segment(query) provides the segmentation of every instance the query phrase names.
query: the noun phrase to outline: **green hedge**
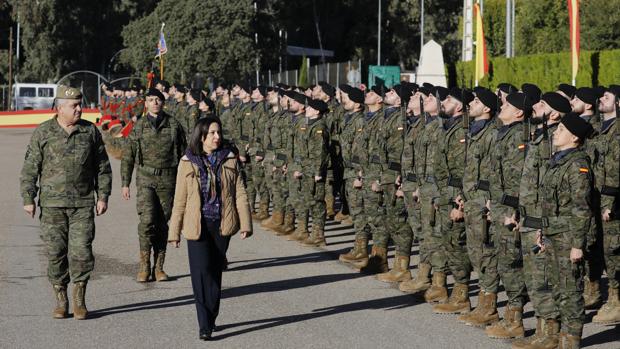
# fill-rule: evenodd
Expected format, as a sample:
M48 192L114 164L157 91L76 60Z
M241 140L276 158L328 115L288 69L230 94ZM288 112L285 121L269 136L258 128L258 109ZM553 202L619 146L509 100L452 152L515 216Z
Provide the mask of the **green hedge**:
M550 91L555 89L560 82L571 83L570 52L519 56L511 59L500 57L490 58L490 73L478 84L493 89L500 83L507 82L519 86L526 82L534 83L544 91ZM608 50L604 51L581 51L579 69L576 81L576 86L587 86L608 85L614 83L620 83L620 50ZM447 66L448 78L451 85L470 87L474 86L475 68L473 60L469 62L458 62L453 66Z

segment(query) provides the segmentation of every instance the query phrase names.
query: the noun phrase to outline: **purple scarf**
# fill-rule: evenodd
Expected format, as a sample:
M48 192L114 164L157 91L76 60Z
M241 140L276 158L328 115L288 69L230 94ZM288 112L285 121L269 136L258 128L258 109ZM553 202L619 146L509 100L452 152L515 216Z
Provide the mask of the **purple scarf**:
M221 218L221 165L226 158L230 151L229 149L220 149L209 155L204 154L196 156L188 148L185 154L193 164L199 168L200 177L201 195L202 202L201 209L202 216L209 219L218 220Z

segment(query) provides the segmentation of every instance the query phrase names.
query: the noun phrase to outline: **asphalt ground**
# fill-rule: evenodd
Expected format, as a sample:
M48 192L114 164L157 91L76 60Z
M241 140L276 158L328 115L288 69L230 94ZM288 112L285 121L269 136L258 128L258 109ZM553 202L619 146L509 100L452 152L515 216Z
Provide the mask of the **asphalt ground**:
M203 347L250 348L510 348L510 341L488 339L482 330L458 323L453 315L435 315L430 306L414 296L401 293L396 286L379 282L371 276L362 275L337 261L338 254L351 248L354 237L351 227L334 222L327 222L327 248L308 248L266 232L256 225L254 237L243 241L234 236L228 255L231 267L224 273L222 305L213 342L200 342L190 281L186 245L168 251L165 268L172 280L168 282L140 284L134 281L138 258L137 217L134 198L124 202L120 196L119 161L113 159L114 187L107 214L96 218L97 231L94 246L96 268L87 290L87 303L91 316L85 322L72 319L54 320L50 315L55 300L46 275L46 260L44 247L39 237L39 221L25 216L19 194L19 176L25 151L32 129L2 129L0 136L0 348L186 348ZM605 327L589 323L585 326L583 348L620 348L620 331L618 326ZM525 310L527 334L531 334L535 325L532 308L529 304ZM475 279L470 284L473 305L477 303L477 283ZM505 297L502 293L499 302L501 315L505 304ZM417 250L414 246L413 259L417 258ZM589 311L588 323L594 314Z

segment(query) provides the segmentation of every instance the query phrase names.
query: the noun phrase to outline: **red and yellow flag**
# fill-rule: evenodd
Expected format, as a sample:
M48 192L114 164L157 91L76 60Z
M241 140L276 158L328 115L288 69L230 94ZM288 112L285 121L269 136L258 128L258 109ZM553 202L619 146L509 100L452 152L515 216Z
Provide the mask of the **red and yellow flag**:
M580 35L579 12L579 0L568 0L569 20L569 26L571 49L571 55L572 77L573 85L575 84L575 80L578 72L579 61L580 41Z
M482 16L479 3L474 3L474 15L476 22L476 47L475 70L475 75L476 85L478 85L478 82L488 73L489 69L488 59L486 45L484 35Z

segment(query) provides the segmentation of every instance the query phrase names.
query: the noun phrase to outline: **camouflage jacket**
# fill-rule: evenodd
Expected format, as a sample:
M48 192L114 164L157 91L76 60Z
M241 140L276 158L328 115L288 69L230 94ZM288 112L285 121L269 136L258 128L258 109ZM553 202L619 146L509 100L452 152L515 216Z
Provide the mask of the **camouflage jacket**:
M434 117L426 116L424 129L420 131L418 139L414 141L414 151L415 149L414 160L418 182L422 190L421 194L427 198L432 199L439 196L439 190L437 186L434 169L435 165L438 138L443 131L442 120L437 116Z
M193 105L183 105L179 107L177 120L181 125L183 129L186 139L186 143L189 143L190 138L192 133L200 114L200 111L198 107L198 103Z
M141 118L135 125L126 141L121 162L121 168L122 186L127 187L131 182L133 171L137 161L138 173L142 170L145 174L158 172L162 170L172 172L176 171L179 159L183 156L187 145L186 140L182 126L176 119L165 113L161 113L159 117L163 118L159 123L158 127L154 128L146 117Z
M524 126L523 122L517 122L500 127L497 131L490 164L493 174L489 177L492 206L492 211L501 210L500 215L494 215L493 219L499 222L503 222L502 214L506 214L517 213L519 202L519 194L521 177L525 155L527 145L523 143L523 130Z
M364 126L364 115L362 111L350 112L344 115L341 125L342 127L338 136L344 168L344 178L347 179L356 178L357 174L352 163L352 159L355 154L353 148L357 133L362 133Z
M469 135L468 140L467 158L466 165L463 177L463 195L465 201L475 201L483 207L490 198L490 184L489 180L494 173L490 166L492 152L495 142L497 129L493 120L488 120L482 130L474 135Z
M593 156L592 162L596 189L601 193L600 202L601 200L601 211L608 209L612 211L612 216L616 217L620 217L620 209L618 199L620 196L620 140L617 139L617 123L615 119L604 129L601 129L600 134L588 142L588 146L592 148Z
M271 117L271 112L268 103L265 101L254 104L256 105L253 107L252 118L254 134L254 139L252 143L252 148L249 152L259 156L265 157L266 148L266 144L264 144L264 138L266 131L267 125L270 121Z
M306 176L319 176L326 177L327 168L329 160L329 130L323 118L317 118L315 119L309 119L304 131L301 134L300 143L295 154L295 162L300 156L302 167L302 172Z
M583 249L591 220L590 197L590 192L592 184L592 179L589 166L589 161L585 152L580 148L574 148L559 159L552 158L547 171L542 181L541 189L542 193L542 206L543 214L549 219L549 226L543 230L545 235L567 234L570 238L572 248Z
M324 116L325 123L328 129L329 135L329 168L333 168L333 164L337 164L342 161L342 147L340 143L340 136L343 126L343 116L345 111L342 105L339 104L333 99L328 103L329 107L329 113Z
M407 123L407 132L405 137L401 159L401 173L402 191L415 191L418 186L418 179L416 171L416 152L415 143L424 129L424 121L422 116L408 118Z
M235 115L236 115L237 126L239 138L237 141L241 156L254 156L253 149L255 135L254 130L254 121L252 116L254 104L250 102L248 103L241 103L236 109Z
M463 116L446 119L444 122L448 129L442 128L443 132L438 135L436 144L437 148L434 170L437 185L441 196L436 200L436 204L443 206L451 204L457 196L462 195L463 176L465 164L465 152L466 146L465 131L462 120Z
M274 157L273 164L277 167L282 167L288 162L287 151L287 145L289 134L289 128L291 124L291 114L286 110L281 110L274 115L272 121L271 126L266 136L269 138L268 143L273 149Z
M40 124L34 131L27 149L21 174L20 183L21 194L24 205L34 204L37 193L39 197L39 206L44 207L86 207L94 205L94 192L99 200L106 201L111 192L112 180L112 171L106 150L100 133L94 124L85 120L81 120L74 126L74 130L70 135L63 129L55 117Z
M308 126L308 120L303 113L298 115L292 115L290 121L287 142L287 164L289 173L296 171L303 172L303 156L308 153L304 151L306 145L304 144Z
M401 169L401 160L406 130L406 117L403 112L402 108L398 107L384 109L384 119L380 126L377 137L379 148L379 156L381 164L381 171L380 182L383 184L394 184L396 179L400 175ZM375 154L373 153L371 157L371 161Z
M378 149L376 139L379 128L384 119L382 109L375 112L366 112L364 116L364 127L362 127L362 131L357 134L354 140L352 148L352 162L356 172L362 171L362 177L368 181L380 180L380 175L381 169L380 164L371 164L370 162L373 155L375 155L375 149Z
M222 123L223 133L224 137L232 143L237 143L238 139L238 132L237 123L235 119L235 115L232 111L230 107L221 107L219 117Z

